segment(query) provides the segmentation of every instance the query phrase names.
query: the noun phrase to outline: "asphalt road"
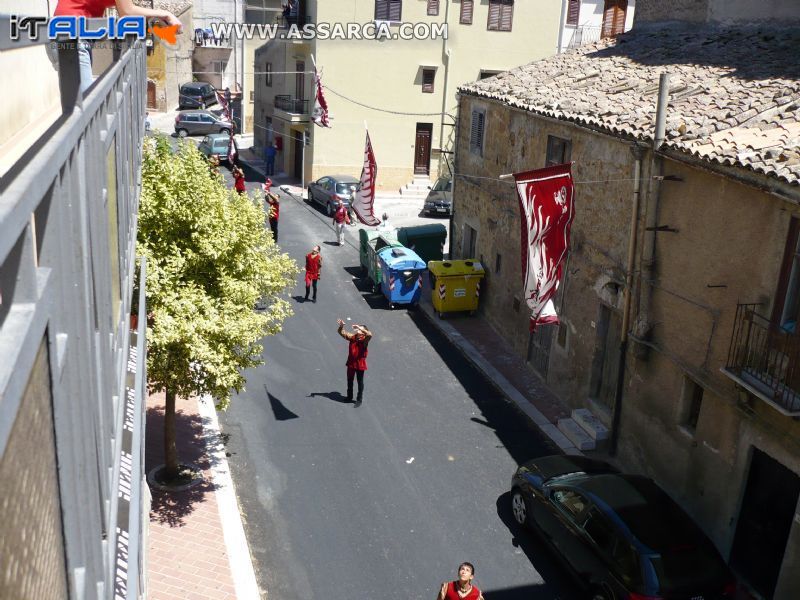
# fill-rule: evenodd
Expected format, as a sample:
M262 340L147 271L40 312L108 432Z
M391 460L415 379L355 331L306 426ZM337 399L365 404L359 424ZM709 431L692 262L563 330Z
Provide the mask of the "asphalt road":
M300 263L313 244L322 245L323 267L317 303L299 301L304 292L301 274L293 294L295 312L279 335L265 339L265 365L247 373L247 390L235 397L221 422L246 531L262 592L271 600L347 599L351 600L434 599L441 581L454 578L457 565L466 559L476 565L476 582L488 600L579 598L572 583L535 536L512 525L507 487L518 463L554 451L550 445L419 313L390 309L380 297L369 295L354 277L359 263L353 227L343 248L330 243L336 238L327 218L304 202L285 197L281 203L280 245ZM349 323L365 323L372 331L364 403L357 407L344 399L347 343L335 333L338 316Z

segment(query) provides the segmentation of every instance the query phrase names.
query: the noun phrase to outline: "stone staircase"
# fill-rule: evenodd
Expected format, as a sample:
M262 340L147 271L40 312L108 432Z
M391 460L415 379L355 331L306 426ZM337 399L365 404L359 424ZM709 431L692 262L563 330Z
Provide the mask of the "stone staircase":
M412 181L401 188L399 190L400 195L404 198L424 200L429 191L428 187L433 185L433 183L429 177L415 177Z
M557 427L574 445L578 450L585 451L593 450L609 438L609 431L589 409L582 408L573 410L570 418L559 419Z

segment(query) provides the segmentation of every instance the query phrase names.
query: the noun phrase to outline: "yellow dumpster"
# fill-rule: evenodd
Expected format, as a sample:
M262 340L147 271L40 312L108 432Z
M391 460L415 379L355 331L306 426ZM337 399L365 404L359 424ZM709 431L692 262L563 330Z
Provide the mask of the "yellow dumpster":
M480 262L475 259L462 260L428 261L428 268L430 273L432 293L432 305L441 318L446 312L469 311L471 315L477 310L479 303L481 281L484 276L484 269Z

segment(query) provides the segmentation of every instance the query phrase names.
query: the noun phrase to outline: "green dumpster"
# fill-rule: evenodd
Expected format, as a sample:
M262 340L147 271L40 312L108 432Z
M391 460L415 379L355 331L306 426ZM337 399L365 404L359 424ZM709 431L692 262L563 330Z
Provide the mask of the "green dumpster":
M372 239L367 242L367 279L375 292L379 291L382 278L380 263L378 257L378 252L382 249L388 246L393 247L401 247L402 245L397 239L397 235L395 230L389 231L380 231L378 236Z
M368 250L369 242L378 237L381 233L380 231L373 229L367 229L361 228L359 231L359 254L360 264L365 275L368 273Z
M398 239L403 245L417 253L423 261L441 261L443 258L443 250L447 235L447 231L444 225L438 223L399 228Z

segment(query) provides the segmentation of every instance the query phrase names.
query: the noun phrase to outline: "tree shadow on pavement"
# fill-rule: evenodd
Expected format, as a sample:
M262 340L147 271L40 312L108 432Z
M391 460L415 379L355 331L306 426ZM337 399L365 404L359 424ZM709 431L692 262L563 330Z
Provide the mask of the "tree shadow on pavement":
M514 519L511 509L511 495L510 490L498 497L496 504L498 517L513 535L512 542L513 546L522 550L544 582L527 586L487 592L484 593L486 600L539 600L557 599L562 600L583 600L585 597L567 570L552 553L545 543L533 532L518 525Z
M215 492L216 488L208 471L214 464L206 452L206 443L217 443L219 435L207 432L201 416L188 414L176 408L176 437L179 460L181 464L197 466L202 472L203 478L200 483L182 491L167 491L151 487L152 500L150 516L150 520L171 527L181 527L184 523L184 518L194 511L197 504L205 501L206 494ZM146 421L146 454L145 467L147 473L164 463L163 437L164 433L164 406L147 408Z

